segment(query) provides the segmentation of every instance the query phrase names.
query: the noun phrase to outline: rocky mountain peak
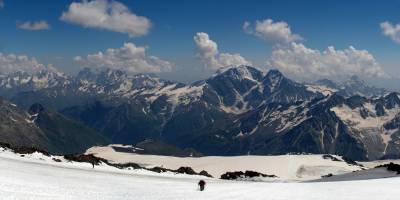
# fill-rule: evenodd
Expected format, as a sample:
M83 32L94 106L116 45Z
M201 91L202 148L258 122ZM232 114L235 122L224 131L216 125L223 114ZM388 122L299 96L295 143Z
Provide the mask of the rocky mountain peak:
M279 78L279 79L284 77L284 76L279 70L275 69L271 69L271 71L270 69L266 75L266 77L270 78L271 79L275 79Z
M337 83L334 82L334 81L327 79L322 79L315 81L315 84L318 85L325 86L333 89L337 89L338 87Z
M365 87L367 86L366 82L356 75L352 75L347 81L344 81L342 85L344 86L351 87Z
M286 79L282 73L278 70L272 69L274 70L269 70L265 77L264 76L263 85L266 87L270 88L271 93L272 92L279 88L281 84L282 81Z
M391 93L387 94L389 95L384 96L384 99L386 107L391 109L392 108L396 107L400 107L400 99L398 93L393 92Z
M263 73L262 71L256 68L249 66L243 65L240 65L236 66L230 66L219 70L213 75L214 79L216 77L223 77L231 79L241 80L245 79L253 81L259 81L262 79Z
M89 68L82 68L84 69L80 70L76 76L77 79L88 80L95 80L96 76L96 74Z

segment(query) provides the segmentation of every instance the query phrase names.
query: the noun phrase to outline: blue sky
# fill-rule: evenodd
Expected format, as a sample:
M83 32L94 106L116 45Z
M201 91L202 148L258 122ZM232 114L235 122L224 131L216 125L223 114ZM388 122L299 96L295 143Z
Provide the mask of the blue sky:
M352 46L358 50L367 50L386 73L400 75L399 62L400 45L382 33L380 23L387 21L394 25L400 23L400 1L315 1L311 0L303 1L259 1L255 0L245 1L212 0L192 1L178 0L172 1L152 0L118 1L127 7L131 13L147 18L152 24L147 34L135 37L131 37L125 33L97 28L86 28L81 25L60 19L63 12L67 12L72 1L62 0L37 0L33 1L17 0L4 0L4 7L0 9L0 52L7 54L22 54L34 57L41 63L54 65L63 71L75 73L81 66L73 61L74 56L84 56L111 48L118 49L129 41L137 46L147 47L146 54L156 56L161 59L166 60L174 64L174 69L167 72L162 72L161 76L183 81L190 81L208 76L211 70L204 70L204 62L196 57L198 49L193 39L197 32L206 32L210 39L218 45L218 52L237 53L257 67L265 67L267 61L271 56L272 51L277 48L276 42L266 41L255 35L247 33L242 28L245 20L254 25L257 20L271 19L275 22L286 22L292 33L300 36L304 39L298 42L310 49L322 51L329 46L334 46L337 51ZM17 25L29 21L33 22L45 20L51 28L36 31L17 28Z

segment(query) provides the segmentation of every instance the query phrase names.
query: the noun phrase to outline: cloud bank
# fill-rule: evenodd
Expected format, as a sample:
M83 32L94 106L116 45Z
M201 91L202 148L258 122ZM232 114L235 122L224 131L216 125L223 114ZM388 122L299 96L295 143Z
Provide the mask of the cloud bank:
M73 59L78 64L83 67L87 67L105 69L103 68L117 69L125 71L129 73L150 73L167 72L171 71L174 67L174 65L168 61L166 61L154 56L150 56L146 55L146 48L138 46L132 43L125 43L122 47L115 49L110 48L103 52L100 52L93 54L88 55L85 57L78 56Z
M248 61L239 54L219 53L217 43L210 39L209 35L203 32L199 32L194 36L194 40L197 48L197 52L196 56L202 61L206 68L211 70L215 70L229 66L234 65L251 65L251 62Z
M0 53L0 74L6 74L18 71L24 71L29 73L33 73L42 70L46 68L46 66L40 63L33 57L31 58L25 55L7 54Z
M149 31L151 27L151 21L145 17L139 16L130 11L128 7L121 3L116 1L102 0L97 0L87 1L85 0L81 2L74 2L70 4L67 11L62 13L60 19L63 21L83 26L84 27L103 29L111 31L123 33L127 34L131 37L136 37L146 35Z
M283 73L300 78L305 79L328 78L333 76L340 77L345 77L351 75L356 75L370 77L385 77L387 76L372 54L365 50L359 50L351 46L342 50L338 50L331 46L323 51L307 48L305 45L297 43L292 43L284 48L278 48L273 50L270 58L267 62L267 66L270 68L275 68L281 70Z

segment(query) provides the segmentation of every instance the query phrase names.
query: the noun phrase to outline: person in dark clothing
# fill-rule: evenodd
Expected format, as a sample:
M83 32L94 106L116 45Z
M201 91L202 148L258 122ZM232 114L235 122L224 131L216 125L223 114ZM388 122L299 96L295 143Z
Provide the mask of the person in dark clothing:
M203 191L205 188L206 182L204 180L200 180L198 183L200 190L201 191Z

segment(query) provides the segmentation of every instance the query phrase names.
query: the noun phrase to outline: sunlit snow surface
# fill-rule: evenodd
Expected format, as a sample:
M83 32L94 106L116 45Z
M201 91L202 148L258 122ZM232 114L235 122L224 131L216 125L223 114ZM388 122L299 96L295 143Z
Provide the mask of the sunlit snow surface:
M94 170L88 163L53 163L50 158L36 154L23 157L7 152L0 151L0 199L80 199L119 199L124 200L133 199L137 200L146 199L221 199L249 199L294 200L299 199L303 200L350 199L369 199L373 200L398 199L400 192L398 188L400 184L400 178L392 178L358 181L319 183L276 183L254 182L226 181L215 179L207 179L206 191L198 192L196 184L200 177L195 177L183 175L163 174L157 174L140 170L119 170L104 166L96 166Z

